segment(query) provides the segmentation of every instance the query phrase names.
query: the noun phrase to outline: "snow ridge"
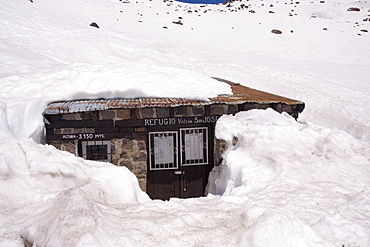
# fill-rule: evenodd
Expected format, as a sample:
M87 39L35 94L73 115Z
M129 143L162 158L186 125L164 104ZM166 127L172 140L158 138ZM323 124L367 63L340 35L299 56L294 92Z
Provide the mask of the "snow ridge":
M290 1L267 0L231 1L219 5L187 4L173 1L65 0L3 1L0 11L0 172L0 216L0 246L24 246L25 241L36 246L148 246L264 246L369 246L370 198L369 184L370 114L370 80L368 70L370 66L370 3L366 1L332 0ZM169 201L151 200L140 190L135 176L124 167L116 167L111 164L87 161L43 143L43 124L42 113L48 103L60 100L155 96L203 99L231 92L229 87L210 77L224 78L251 87L303 101L307 106L297 122L288 116L270 110L243 112L234 116L223 116L217 124L217 136L228 141L223 163L215 168L210 177L208 197L183 200L174 198ZM100 28L89 26L94 21Z

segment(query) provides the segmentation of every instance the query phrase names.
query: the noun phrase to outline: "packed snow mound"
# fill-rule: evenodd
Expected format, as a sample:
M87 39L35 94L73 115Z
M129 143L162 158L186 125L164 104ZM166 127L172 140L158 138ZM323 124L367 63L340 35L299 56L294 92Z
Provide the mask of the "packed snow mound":
M0 176L0 215L0 246L25 246L22 238L42 246L145 246L149 244L156 246L369 246L370 198L369 188L370 92L368 68L370 64L370 2L343 0L282 1L266 0L232 1L221 5L185 4L174 1L66 0L2 1L0 12ZM210 191L217 195L185 200L175 199L164 202L149 199L139 188L136 180L127 169L109 164L85 161L49 146L38 145L26 138L32 137L37 142L42 141L43 125L42 113L50 101L86 98L177 96L203 99L230 92L229 88L209 80L211 76L242 83L246 86L301 100L307 104L298 124L286 115L265 111L256 111L221 118L218 128L218 136L228 141L229 149L225 152L224 163L213 171ZM96 21L100 29L89 26ZM281 34L271 33L273 29L280 30Z
M253 204L263 208L257 215L252 210L247 212L251 221L257 222L255 226L248 231L247 245L258 246L286 246L309 246L316 245L324 239L331 243L341 244L345 243L363 246L369 246L370 238L368 234L370 209L368 204L370 176L369 162L370 158L370 143L363 142L344 132L315 125L311 123L298 123L286 113L280 114L270 109L266 110L254 110L238 113L234 116L222 116L217 123L215 137L226 140L228 148L223 155L223 163L212 172L209 188L210 193L226 196L243 196Z
M149 242L154 246L193 245L212 246L347 246L367 246L370 242L368 234L370 209L369 202L369 144L356 139L344 132L321 127L310 123L298 123L291 117L269 109L242 112L234 116L222 116L216 126L217 137L225 139L229 144L224 156L224 163L213 171L214 195L210 194L206 197L183 200L175 199L166 202L149 199L138 187L136 178L126 169L108 164L83 160L49 146L44 146L22 138L1 144L0 150L10 150L0 154L1 170L0 186L5 189L0 192L2 213L1 225L13 227L1 229L0 246L22 246L21 237L29 242L44 246L143 246Z
M6 103L4 103L0 101L0 127L1 125L0 132L0 144L9 140L12 138L11 128L7 120L6 113Z
M286 184L288 180L291 186L314 183L335 184L341 187L344 183L347 188L352 187L357 190L363 190L370 181L370 172L369 165L370 155L369 151L370 145L355 138L345 132L322 127L309 123L299 123L286 113L279 114L271 109L265 110L254 110L238 113L234 116L222 116L216 126L216 137L227 142L228 149L224 154L224 163L218 184L224 186L219 186L217 194L238 195L245 195L264 188L269 183L275 191L277 182Z
M0 207L7 210L2 211L3 216L0 224L22 229L18 234L12 230L4 228L0 231L0 246L11 246L19 241L20 236L31 243L40 243L44 246L73 246L76 242L70 243L67 239L79 239L82 233L90 233L101 217L99 209L108 207L115 208L130 204L141 203L150 200L146 193L141 191L136 177L126 167L118 167L108 163L88 161L77 157L70 153L58 150L53 146L37 144L30 140L23 138L17 139L13 138L0 144L0 184L3 189L0 193L1 198Z
M156 97L172 97L206 101L221 94L233 94L229 85L193 71L167 66L134 62L127 63L107 64L96 63L90 64L75 64L67 66L60 70L45 72L40 72L30 75L16 75L3 78L0 87L0 100L7 100L5 116L15 133L20 136L31 137L38 142L42 139L44 125L42 117L42 113L49 102L79 99L98 99Z
M221 94L232 94L231 89L229 85L196 72L178 68L140 62L126 62L128 63L108 64L74 64L61 70L50 73L37 73L33 75L14 76L3 78L4 83L0 87L0 97L5 98L12 98L16 97L29 98L44 98L55 101L76 99L123 98L156 97L169 97L184 98L207 101L208 98L215 97Z

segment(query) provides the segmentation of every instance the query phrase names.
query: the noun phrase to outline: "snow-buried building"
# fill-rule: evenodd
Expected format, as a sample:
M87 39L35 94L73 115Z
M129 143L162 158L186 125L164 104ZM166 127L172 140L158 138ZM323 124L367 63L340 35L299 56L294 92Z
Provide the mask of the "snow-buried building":
M224 114L234 114L240 111L271 108L279 112L286 112L295 118L305 109L303 102L256 90L218 78L213 78L231 85L233 95L220 95L207 101L201 101L178 98L151 98L80 100L51 103L44 111L46 134L46 142L58 148L90 160L107 161L119 166L125 166L137 176L140 186L152 199L168 199L172 197L186 198L204 195L209 173L215 165L219 165L221 153L225 147L225 142L216 139L214 135L214 129L217 119Z

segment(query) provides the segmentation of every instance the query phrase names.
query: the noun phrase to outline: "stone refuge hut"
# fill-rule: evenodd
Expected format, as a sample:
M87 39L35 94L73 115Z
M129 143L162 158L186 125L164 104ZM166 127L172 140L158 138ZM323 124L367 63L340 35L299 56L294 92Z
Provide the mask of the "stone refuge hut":
M51 103L43 113L45 122L46 134L46 142L62 150L68 151L85 159L110 162L118 166L125 166L137 176L141 188L153 199L168 199L172 197L186 198L204 195L209 173L213 167L219 165L221 160L221 154L225 147L225 141L215 139L214 130L217 119L224 114L234 114L240 111L271 108L279 112L286 112L296 119L305 106L303 102L256 90L218 78L214 79L230 84L233 95L220 95L207 101L200 101L177 98L156 98L114 99L80 100Z

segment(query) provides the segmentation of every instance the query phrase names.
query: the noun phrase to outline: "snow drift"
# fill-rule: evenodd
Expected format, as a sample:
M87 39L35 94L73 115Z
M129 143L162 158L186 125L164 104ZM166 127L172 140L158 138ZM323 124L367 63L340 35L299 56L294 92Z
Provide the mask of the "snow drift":
M235 1L225 5L192 5L170 1L68 0L48 1L42 0L32 1L3 1L0 11L0 132L0 226L0 246L24 246L24 239L36 246L309 246L370 246L369 142L370 138L369 85L370 50L369 41L369 2L344 0L299 2L265 0ZM217 136L228 141L228 149L224 155L224 163L213 171L207 197L182 200L174 198L167 202L151 200L138 187L136 178L126 169L109 164L87 161L41 143L43 131L42 112L50 101L86 98L150 96L185 97L203 99L222 93L230 93L229 88L210 79L211 76L228 79L251 87L304 101L307 107L297 122L285 115L269 111L255 111L222 117L217 126ZM98 23L99 29L88 26L92 22ZM281 31L281 35L270 33L274 28ZM360 11L347 11L351 7L357 7Z
M254 208L247 215L253 215L247 219L256 225L247 230L246 245L261 246L296 246L335 245L351 246L353 245L366 246L370 244L369 225L370 206L363 203L370 197L370 190L368 186L370 180L370 144L360 141L345 132L322 127L309 123L297 123L290 115L277 113L270 109L265 110L254 110L238 113L234 116L222 116L216 125L216 136L227 141L228 148L224 155L224 164L213 172L214 194L237 196L243 196L247 202L253 204ZM259 211L258 216L252 214L255 210ZM238 141L233 145L235 136Z

